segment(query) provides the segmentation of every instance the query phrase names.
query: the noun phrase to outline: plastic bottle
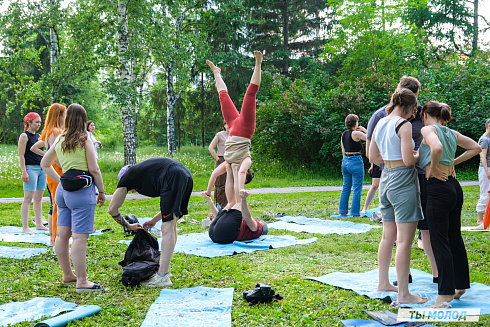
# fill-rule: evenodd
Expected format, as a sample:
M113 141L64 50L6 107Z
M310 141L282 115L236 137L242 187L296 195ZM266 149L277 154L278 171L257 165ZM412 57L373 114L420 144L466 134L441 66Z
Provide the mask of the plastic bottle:
M222 209L219 203L217 203L216 207L218 211L218 212L222 210Z
M203 219L201 223L201 228L204 229L209 227L211 222L211 217L210 217L212 214L211 215Z

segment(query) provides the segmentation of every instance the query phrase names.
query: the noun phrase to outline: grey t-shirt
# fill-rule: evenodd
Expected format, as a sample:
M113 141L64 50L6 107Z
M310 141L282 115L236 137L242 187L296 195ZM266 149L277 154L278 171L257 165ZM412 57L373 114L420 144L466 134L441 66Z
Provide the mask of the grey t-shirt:
M490 137L484 136L484 135L479 139L478 143L482 149L487 149L486 159L487 161L487 167L489 167L490 169ZM480 167L484 167L483 166L480 158Z

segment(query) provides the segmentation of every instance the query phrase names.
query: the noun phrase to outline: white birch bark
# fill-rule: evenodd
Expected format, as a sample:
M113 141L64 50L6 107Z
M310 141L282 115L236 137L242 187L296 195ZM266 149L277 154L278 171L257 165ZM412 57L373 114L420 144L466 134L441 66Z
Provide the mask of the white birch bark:
M55 66L58 56L58 41L56 32L53 26L51 26L50 29L50 71L52 75L54 72ZM56 102L55 94L54 93L54 89L52 90L51 99L52 103ZM50 6L54 8L56 4L55 5L55 0L50 0Z
M130 74L129 63L125 55L128 50L129 33L127 15L127 1L123 1L119 0L117 8L118 20L118 48L119 76L121 87L126 88L130 85ZM134 131L134 123L133 110L131 107L131 99L127 94L122 106L123 141L124 145L124 165L132 165L136 164L136 145Z

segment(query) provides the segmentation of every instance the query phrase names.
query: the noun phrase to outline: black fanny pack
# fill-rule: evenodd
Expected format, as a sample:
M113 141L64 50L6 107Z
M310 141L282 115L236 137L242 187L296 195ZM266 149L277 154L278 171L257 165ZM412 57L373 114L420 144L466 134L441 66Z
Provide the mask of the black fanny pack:
M87 171L80 170L76 169L71 169L63 173L64 174L60 178L60 182L64 190L72 192L77 191L81 189L86 188L91 186L93 182L93 176Z

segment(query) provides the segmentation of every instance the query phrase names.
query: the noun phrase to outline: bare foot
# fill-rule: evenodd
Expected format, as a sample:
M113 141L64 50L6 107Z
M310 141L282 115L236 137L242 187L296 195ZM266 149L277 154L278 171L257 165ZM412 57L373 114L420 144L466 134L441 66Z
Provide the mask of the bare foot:
M23 228L22 231L22 233L31 234L31 235L36 234L37 234L37 233L29 228Z
M423 243L421 239L418 239L417 244L418 248L422 250L424 250Z
M68 276L64 276L63 279L63 283L66 285L71 285L77 282L77 277L72 272L72 274Z
M256 64L261 64L263 59L262 53L259 51L255 51L253 52L256 60Z
M207 60L206 61L206 62L209 66L211 69L213 73L214 74L218 73L219 74L221 73L221 69L215 66L211 61Z
M363 211L360 211L361 215L363 215L367 212L365 210L361 210Z
M438 296L436 300L434 305L430 306L432 308L440 308L443 303L445 302L447 303L453 300L454 299L454 295L438 295Z
M464 293L465 295L466 290L464 289L456 289L455 292L454 299L459 299Z
M377 291L380 292L387 292L385 291L392 292L398 292L398 288L394 286L388 282L389 283L379 283L378 286Z
M43 230L45 231L50 230L48 228L43 225L38 225L40 226L36 226L36 230Z
M404 297L398 296L398 302L402 304L409 304L407 303L418 304L425 303L429 300L425 297L422 297L411 294L408 294L408 295Z

